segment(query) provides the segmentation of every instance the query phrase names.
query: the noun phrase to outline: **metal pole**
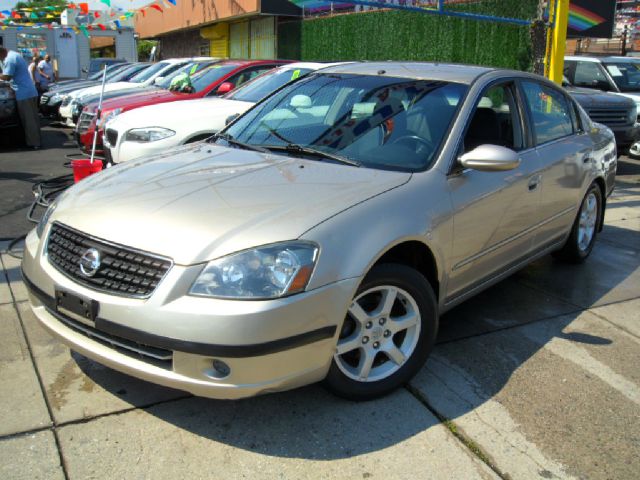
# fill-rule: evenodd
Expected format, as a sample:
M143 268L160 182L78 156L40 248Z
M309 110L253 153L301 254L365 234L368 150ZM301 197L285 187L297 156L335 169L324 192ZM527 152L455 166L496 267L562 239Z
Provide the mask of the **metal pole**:
M106 80L106 72L108 66L104 65L102 79L101 91L100 92L98 107L96 114L96 125L94 131L91 153L90 161L91 165L94 161L95 151L99 126L99 122L101 114L101 109Z

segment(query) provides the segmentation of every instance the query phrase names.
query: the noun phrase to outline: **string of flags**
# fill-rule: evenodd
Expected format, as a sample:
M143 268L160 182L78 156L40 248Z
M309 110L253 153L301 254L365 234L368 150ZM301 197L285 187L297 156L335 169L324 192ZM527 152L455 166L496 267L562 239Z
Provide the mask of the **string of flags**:
M82 33L89 38L91 30L118 30L122 28L121 22L139 14L145 17L148 9L156 10L162 13L167 9L177 5L177 0L158 0L154 3L135 9L124 9L120 7L112 7L111 0L99 0L110 8L105 11L97 11L90 12L88 3L83 2L77 3L70 3L64 6L25 7L12 10L0 10L0 29L4 30L10 26L15 27L20 31L26 27L35 28L60 29L67 31L72 31L77 34ZM65 9L70 10L76 10L83 15L92 15L93 19L90 23L73 26L58 25L56 21Z

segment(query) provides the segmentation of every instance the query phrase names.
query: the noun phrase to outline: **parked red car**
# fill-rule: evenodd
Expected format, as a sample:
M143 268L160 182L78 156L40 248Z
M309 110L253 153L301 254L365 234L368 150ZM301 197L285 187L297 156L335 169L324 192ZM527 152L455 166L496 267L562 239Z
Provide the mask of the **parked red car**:
M216 63L200 70L190 78L190 85L176 90L166 89L159 89L155 91L138 93L111 99L103 102L100 119L96 120L98 103L88 104L83 110L78 121L76 129L76 139L83 152L87 153L91 151L96 125L98 129L98 135L96 141L96 154L100 155L104 153L102 138L104 125L111 119L122 112L145 106L162 103L193 99L224 94L266 71L283 64L290 63L290 61L276 60L229 60Z

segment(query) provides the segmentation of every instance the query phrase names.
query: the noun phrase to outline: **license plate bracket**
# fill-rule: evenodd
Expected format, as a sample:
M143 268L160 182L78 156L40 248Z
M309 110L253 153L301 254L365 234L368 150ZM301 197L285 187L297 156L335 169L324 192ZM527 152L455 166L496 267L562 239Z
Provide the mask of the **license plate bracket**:
M80 322L93 327L99 310L99 302L79 296L64 290L55 290L56 310L60 313Z

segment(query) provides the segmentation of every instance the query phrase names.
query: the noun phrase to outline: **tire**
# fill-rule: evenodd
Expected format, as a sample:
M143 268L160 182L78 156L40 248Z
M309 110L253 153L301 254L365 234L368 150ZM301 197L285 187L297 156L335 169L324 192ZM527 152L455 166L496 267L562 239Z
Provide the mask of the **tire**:
M344 321L332 363L324 381L325 387L336 395L352 400L370 400L387 394L409 381L424 364L434 345L438 327L437 303L432 288L423 275L408 266L397 264L382 264L372 268L358 289ZM402 323L397 321L400 317L406 317Z
M593 249L600 225L602 216L602 206L603 204L601 191L597 184L592 184L584 197L574 223L569 237L563 248L553 255L559 259L573 263L581 263L587 259Z

